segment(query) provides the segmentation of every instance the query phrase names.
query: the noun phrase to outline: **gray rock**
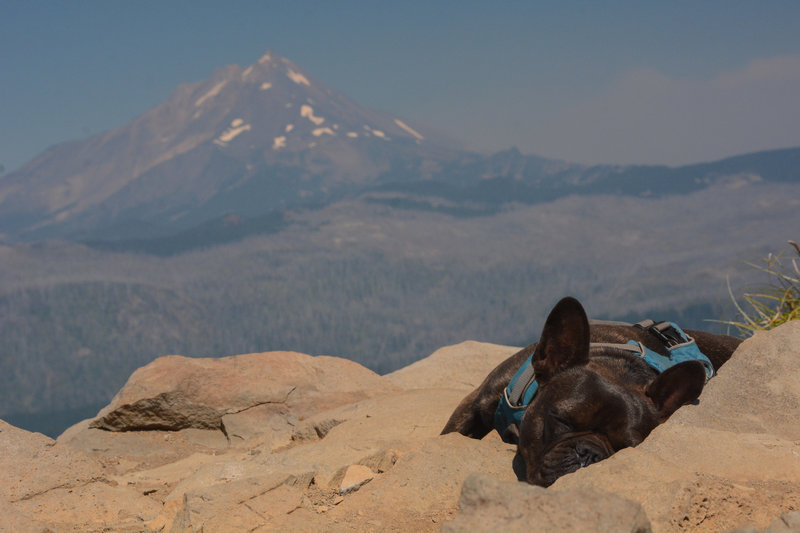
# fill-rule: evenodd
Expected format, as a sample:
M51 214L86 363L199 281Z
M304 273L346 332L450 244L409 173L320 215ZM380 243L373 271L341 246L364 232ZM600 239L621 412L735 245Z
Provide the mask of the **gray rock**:
M766 533L796 533L800 532L800 510L792 513L788 513L778 518L770 524L769 528L766 531Z
M442 533L491 532L571 532L578 531L646 533L651 531L650 523L641 505L616 495L590 489L579 489L567 491L554 491L518 482L503 482L484 474L473 474L467 478L463 485L459 501L459 513L455 520L447 523L442 527Z

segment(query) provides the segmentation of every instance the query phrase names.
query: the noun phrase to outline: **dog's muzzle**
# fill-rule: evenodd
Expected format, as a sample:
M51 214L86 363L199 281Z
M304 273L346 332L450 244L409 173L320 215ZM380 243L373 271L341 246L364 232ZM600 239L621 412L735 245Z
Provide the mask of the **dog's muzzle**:
M576 436L572 436L559 440L544 453L539 464L539 467L528 473L529 482L542 486L549 486L557 479L562 476L605 459L613 454L613 450L602 436L594 434L583 434Z

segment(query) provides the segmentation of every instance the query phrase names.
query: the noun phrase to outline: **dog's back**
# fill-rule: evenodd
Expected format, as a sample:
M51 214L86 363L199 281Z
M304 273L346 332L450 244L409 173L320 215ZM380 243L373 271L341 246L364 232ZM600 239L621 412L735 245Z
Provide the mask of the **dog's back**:
M454 432L458 432L473 438L482 438L494 428L494 416L503 391L521 366L535 351L538 343L533 343L518 352L496 367L477 388L465 397L456 408L442 430L442 434ZM649 349L662 355L667 355L664 345L648 331L634 326L590 324L590 343L622 344L632 340L641 343ZM686 330L686 333L694 339L701 352L706 355L716 369L720 368L731 356L742 340L731 336L713 334L698 330ZM600 357L605 355L601 352L593 352L592 357Z

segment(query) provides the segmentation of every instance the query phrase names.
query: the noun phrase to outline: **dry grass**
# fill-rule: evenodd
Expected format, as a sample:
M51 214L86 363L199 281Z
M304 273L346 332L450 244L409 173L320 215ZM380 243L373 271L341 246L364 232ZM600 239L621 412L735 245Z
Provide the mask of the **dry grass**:
M748 265L766 274L770 280L766 286L743 294L741 303L736 297L728 284L729 293L737 311L737 320L722 322L737 328L742 336L749 336L756 331L771 329L791 320L800 319L800 256L800 245L793 241L788 241L798 257L789 259L785 253L770 254L760 263L748 263Z

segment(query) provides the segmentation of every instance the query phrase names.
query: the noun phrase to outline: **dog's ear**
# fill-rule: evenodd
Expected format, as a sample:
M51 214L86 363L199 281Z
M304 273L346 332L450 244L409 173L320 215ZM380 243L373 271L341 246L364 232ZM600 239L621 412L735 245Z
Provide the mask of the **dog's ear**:
M702 391L706 380L706 374L704 366L699 361L686 361L669 368L659 375L646 389L646 395L651 398L658 410L660 422L664 422L680 407L697 399Z
M557 373L573 366L584 363L588 360L589 344L589 326L586 314L580 303L575 298L567 297L558 302L549 315L544 326L541 337L536 347L533 358L533 364L537 381L544 383Z

